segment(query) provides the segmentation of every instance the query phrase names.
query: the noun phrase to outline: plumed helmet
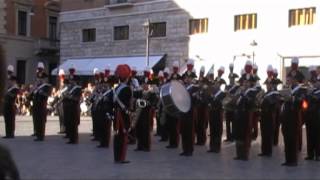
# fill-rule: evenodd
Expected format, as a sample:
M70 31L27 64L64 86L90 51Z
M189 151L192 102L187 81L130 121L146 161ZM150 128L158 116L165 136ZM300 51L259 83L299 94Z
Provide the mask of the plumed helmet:
M94 68L93 73L94 75L99 74L99 69L98 68Z
M173 67L179 67L179 62L178 61L174 61L173 63Z
M65 73L64 69L59 69L58 75L60 76L65 75Z
M163 71L160 70L158 74L158 77L164 77L164 75Z
M44 69L44 63L43 62L39 62L37 66L37 68L42 69Z
M291 61L291 64L299 64L299 58L297 57L293 57Z
M205 66L201 66L200 71L201 72L203 72L204 74L205 70Z
M165 73L169 74L170 72L170 70L167 66L164 70L164 74Z
M277 68L274 68L273 71L274 74L278 74L278 72Z
M309 69L309 73L310 72L316 71L317 70L316 66L311 65L311 67L310 65L308 71Z
M9 65L7 68L8 73L9 72L13 72L12 73L14 72L14 68L13 65Z
M217 70L223 72L225 71L225 68L222 66Z
M193 59L189 59L187 63L189 65L194 65L194 60Z

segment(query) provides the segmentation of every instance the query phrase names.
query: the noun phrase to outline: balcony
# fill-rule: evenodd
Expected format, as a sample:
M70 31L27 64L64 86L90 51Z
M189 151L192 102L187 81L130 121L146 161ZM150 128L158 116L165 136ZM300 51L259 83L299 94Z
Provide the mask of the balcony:
M58 40L53 40L46 38L40 38L36 40L34 46L35 50L35 54L38 55L57 55L59 52L60 45L60 41Z
M134 4L132 0L110 0L110 1L109 5L106 6L107 8L112 9L127 8L132 7Z

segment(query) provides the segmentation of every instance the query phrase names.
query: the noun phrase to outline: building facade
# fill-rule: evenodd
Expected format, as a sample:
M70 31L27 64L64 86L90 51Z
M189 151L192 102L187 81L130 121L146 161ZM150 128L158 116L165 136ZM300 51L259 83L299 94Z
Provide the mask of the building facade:
M83 0L77 1L73 0L64 0L62 4L61 21L61 62L71 58L130 56L142 56L146 54L146 31L144 25L148 18L150 22L150 38L149 43L150 55L167 54L167 62L169 66L177 59L182 66L189 57L197 61L197 70L201 65L205 65L207 70L214 64L215 67L228 66L230 62L235 62L235 70L239 73L246 60L250 59L259 66L263 79L268 65L271 64L281 72L282 77L285 77L285 68L288 64L291 57L300 57L302 65L320 64L320 50L316 48L320 38L318 34L320 28L319 15L320 2L316 0L284 0L280 2L276 1L227 0L223 1L201 0Z
M12 64L15 68L16 75L20 84L26 84L33 83L35 79L35 73L37 64L39 61L44 62L46 68L48 72L56 67L59 61L59 22L60 2L57 0L0 0L0 8L2 8L0 12L0 42L4 49L6 63L7 65ZM50 82L54 83L55 79L53 77L49 77Z
M0 0L0 34L4 34L5 32L5 26L6 22L5 18L6 14L5 9L6 5L4 1L5 0Z

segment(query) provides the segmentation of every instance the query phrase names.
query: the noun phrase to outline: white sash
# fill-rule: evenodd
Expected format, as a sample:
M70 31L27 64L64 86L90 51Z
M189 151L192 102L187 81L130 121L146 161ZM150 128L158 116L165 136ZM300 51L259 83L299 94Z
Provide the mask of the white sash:
M7 93L9 93L13 90L16 89L20 89L15 85L13 86L7 90Z
M125 89L123 88L127 87L127 85L123 83L121 83L118 89L114 90L116 89L113 89L114 94L113 98L114 102L117 102L119 106L120 106L122 110L126 111L127 114L128 112L125 106L121 100L120 100L118 96L122 89Z
M301 85L298 85L298 86L294 88L291 92L292 95L301 88Z

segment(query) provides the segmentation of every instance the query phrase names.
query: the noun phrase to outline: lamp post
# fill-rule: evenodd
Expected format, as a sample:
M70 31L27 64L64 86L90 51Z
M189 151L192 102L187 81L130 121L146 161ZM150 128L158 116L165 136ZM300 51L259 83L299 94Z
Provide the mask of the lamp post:
M150 19L147 19L147 20L143 25L146 32L146 66L150 67L149 66L149 42L150 38L149 40L150 36Z
M236 61L237 57L245 57L249 58L252 56L245 53L243 53L239 55L234 55L233 58L233 65L235 61Z
M252 55L252 59L254 65L254 60L255 54L254 47L258 45L258 43L254 40L250 43L250 47L251 45L253 50Z

